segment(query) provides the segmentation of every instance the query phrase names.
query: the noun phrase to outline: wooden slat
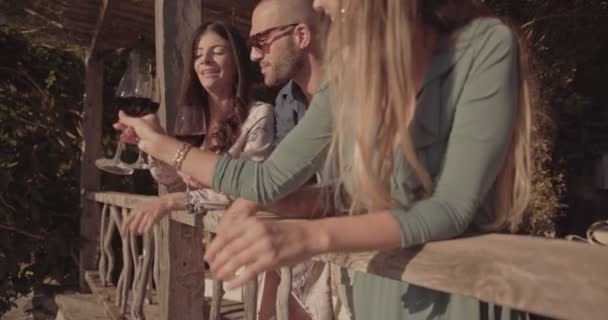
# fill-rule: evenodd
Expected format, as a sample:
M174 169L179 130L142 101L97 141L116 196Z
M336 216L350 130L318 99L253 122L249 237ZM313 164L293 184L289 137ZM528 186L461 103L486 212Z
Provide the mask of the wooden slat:
M371 273L384 277L399 280L437 290L474 297L481 300L561 319L606 319L608 314L608 248L565 241L524 236L491 234L430 243L419 249L398 250L388 253L377 253L342 255L329 255L315 258L357 271Z

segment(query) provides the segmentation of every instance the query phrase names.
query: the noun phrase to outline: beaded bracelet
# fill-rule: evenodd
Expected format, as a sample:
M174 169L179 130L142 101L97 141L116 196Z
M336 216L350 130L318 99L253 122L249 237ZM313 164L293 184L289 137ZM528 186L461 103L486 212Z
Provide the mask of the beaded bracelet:
M196 191L190 191L188 187L186 193L185 191L186 205L186 211L190 214L194 214L203 212L204 208L199 202L195 200L194 194L192 193Z
M173 160L173 164L172 166L179 171L180 170L181 170L182 165L185 158L191 149L192 145L185 143L178 149L178 150L175 155Z

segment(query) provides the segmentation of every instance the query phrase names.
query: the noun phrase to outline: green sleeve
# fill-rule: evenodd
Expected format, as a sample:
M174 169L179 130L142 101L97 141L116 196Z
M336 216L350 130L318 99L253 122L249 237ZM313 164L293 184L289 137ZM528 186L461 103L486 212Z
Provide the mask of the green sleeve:
M516 40L510 29L502 24L494 28L482 39L477 39L481 44L472 50L473 62L456 108L442 170L436 182L434 192L430 197L413 204L410 208L398 208L390 211L400 225L402 233L402 246L407 247L432 241L452 238L461 234L467 229L496 179L502 164L502 159L511 140L519 94L517 56L518 52Z
M325 85L313 98L309 108L305 115L292 131L286 136L267 159L262 162L256 162L226 157L222 157L217 164L214 174L212 188L231 195L248 199L262 204L266 204L287 195L307 182L323 165L332 134L332 120L327 87Z

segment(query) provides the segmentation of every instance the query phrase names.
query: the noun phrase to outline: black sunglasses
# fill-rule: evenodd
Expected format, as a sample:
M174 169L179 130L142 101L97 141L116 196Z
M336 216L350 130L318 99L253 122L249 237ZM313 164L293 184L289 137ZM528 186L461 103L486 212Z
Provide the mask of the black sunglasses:
M271 39L268 38L273 32L286 30L288 28L295 27L301 23L293 23L291 24L283 25L270 28L258 33L251 35L248 39L248 43L251 47L262 51L266 50L269 45L280 37L275 37Z

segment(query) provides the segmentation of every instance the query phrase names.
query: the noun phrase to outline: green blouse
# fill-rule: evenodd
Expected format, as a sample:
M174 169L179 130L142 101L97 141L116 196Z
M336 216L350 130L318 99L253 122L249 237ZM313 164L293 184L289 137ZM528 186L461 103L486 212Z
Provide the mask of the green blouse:
M518 99L518 48L516 39L510 28L494 18L479 18L462 28L453 41L437 48L417 100L417 111L411 126L411 134L418 156L433 178L434 184L433 194L425 199L413 202L409 195L420 186L402 155L397 157L391 180L391 195L403 205L390 211L401 227L403 247L415 246L429 241L453 238L463 233L473 222L477 224L491 222L493 218L493 186L502 164L502 158L511 140ZM332 123L328 88L323 88L315 96L304 118L265 161L260 163L226 158L221 159L216 168L213 186L221 191L262 203L267 203L286 195L303 185L322 165L331 139ZM500 308L483 304L473 298L451 295L367 274L356 274L353 286L354 315L356 320L369 319L493 319L501 315L518 318L526 315Z

